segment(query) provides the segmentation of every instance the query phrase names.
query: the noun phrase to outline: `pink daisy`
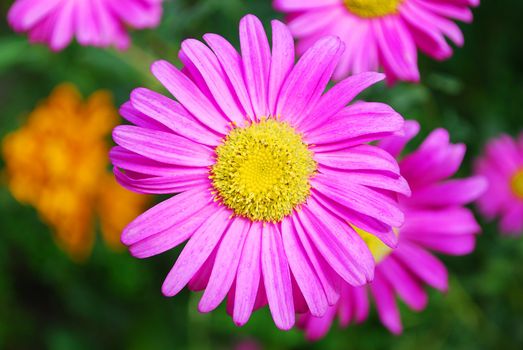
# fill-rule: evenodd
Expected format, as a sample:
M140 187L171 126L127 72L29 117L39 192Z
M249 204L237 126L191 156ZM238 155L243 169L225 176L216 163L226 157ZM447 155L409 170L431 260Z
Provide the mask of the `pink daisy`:
M499 216L501 219L499 226L500 230L505 233L515 235L523 234L523 133L521 133L517 141L507 135L503 135L498 138L492 140L487 144L484 155L476 161L476 173L484 176L488 179L489 187L482 197L479 198L478 203L479 209L489 220Z
M53 50L58 51L64 49L75 37L81 45L104 47L113 45L120 49L126 49L129 45L129 37L126 31L126 26L140 29L154 27L159 24L162 12L162 0L25 0L16 0L8 14L8 22L16 32L28 32L30 42L45 43Z
M395 193L410 194L409 186L401 176L395 159L380 148L366 144L401 130L404 119L386 104L361 102L346 106L359 92L384 78L380 73L364 73L347 79L323 94L343 50L343 45L337 37L327 37L319 41L295 64L293 39L286 26L278 21L272 21L272 51L261 21L249 14L240 23L241 55L224 38L215 34L205 34L203 43L194 39L183 41L179 56L185 67L181 71L166 61L153 63L152 72L177 101L143 88L135 89L120 113L135 126L118 126L112 135L118 145L110 152L117 179L126 188L143 193L178 194L143 214L123 231L122 241L135 257L144 258L164 252L188 240L163 285L163 294L173 297L188 284L191 290L205 290L199 305L199 311L208 312L216 308L228 294L229 310L238 326L246 323L255 308L268 304L276 325L283 330L294 325L295 311L307 311L320 316L339 298L339 285L342 280L351 285L362 285L373 279L374 260L366 244L347 222L372 232L389 246L395 246L397 239L391 228L402 224L403 216L395 198Z
M411 198L400 196L400 206L405 214L405 222L398 232L399 237L397 248L392 250L361 229L356 229L366 241L376 260L375 279L369 286L355 287L344 283L338 304L329 308L325 316L319 319L310 314L303 315L299 323L305 330L307 337L314 340L324 337L337 314L342 326L347 326L352 322L360 323L366 319L369 311L368 290L374 300L382 323L394 334L402 333L400 316L395 297L396 295L412 309L419 311L425 308L427 301L427 295L423 287L427 285L444 292L448 289L447 269L430 251L453 255L464 255L473 251L475 244L475 234L479 233L480 228L471 211L463 206L479 197L486 189L486 180L480 176L448 180L458 169L465 153L465 145L449 143L449 133L441 128L431 133L417 150L403 158L400 162L401 173L409 182L412 192ZM418 133L419 125L415 122L406 122L404 136L393 136L382 141L380 146L397 158L405 144Z
M417 63L417 48L435 59L444 60L452 55L452 49L448 43L446 37L459 46L463 46L464 40L461 30L451 19L467 22L472 22L472 13L470 7L479 5L479 0L274 0L275 8L289 14L289 27L294 36L299 40L298 51L303 52L319 38L326 35L336 35L343 40L347 48L333 76L335 80L340 80L348 75L368 71L376 71L381 67L386 74L389 84L399 80L419 82L419 73Z

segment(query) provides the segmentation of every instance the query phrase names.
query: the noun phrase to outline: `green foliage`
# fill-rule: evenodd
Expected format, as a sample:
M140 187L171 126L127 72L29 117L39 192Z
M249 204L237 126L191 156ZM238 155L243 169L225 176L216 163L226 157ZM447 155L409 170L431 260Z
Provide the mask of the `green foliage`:
M450 291L444 295L431 291L429 308L419 314L402 307L405 330L401 337L391 336L379 323L374 313L365 325L342 330L335 327L326 339L317 343L307 343L299 331L281 332L273 325L267 310L258 311L244 328L236 328L222 307L210 314L202 315L196 311L198 296L184 291L172 300L161 296L160 285L179 251L142 261L109 250L98 237L91 259L81 264L74 264L58 249L48 228L40 222L35 211L15 201L3 185L0 189L0 349L228 349L245 339L254 339L268 349L505 349L522 349L523 343L523 240L500 237L495 224L483 224L484 234L479 237L476 252L470 256L444 258L451 275ZM420 138L439 126L449 128L454 142L466 142L469 151L462 175L468 174L474 157L478 154L487 139L502 132L515 134L523 128L523 38L521 34L521 17L523 2L514 0L486 1L476 10L474 24L462 26L465 34L465 47L457 49L452 59L443 63L421 57L422 85L399 84L393 90L380 85L365 96L372 100L388 102L406 117L419 120L423 128ZM267 26L271 18L281 18L271 9L270 0L166 0L164 21L159 29L133 33L134 46L126 53L73 45L60 54L51 53L46 47L29 45L25 37L13 34L4 21L0 26L0 138L20 126L28 112L58 84L67 81L75 83L86 94L101 88L112 90L118 104L123 103L133 88L143 86L160 89L148 71L149 64L158 57L177 63L177 50L183 37L199 37L207 32L220 33L237 45L237 22L247 12L256 13ZM4 2L0 7L1 17L5 18L7 7Z

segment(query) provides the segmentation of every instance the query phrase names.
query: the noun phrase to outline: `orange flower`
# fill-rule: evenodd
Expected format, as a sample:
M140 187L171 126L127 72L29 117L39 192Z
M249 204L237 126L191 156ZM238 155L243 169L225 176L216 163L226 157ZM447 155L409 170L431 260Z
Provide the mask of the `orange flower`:
M6 137L3 142L3 154L6 165L9 190L18 201L34 206L37 210L42 220L53 228L58 243L75 260L85 259L91 251L94 239L95 215L99 217L105 241L112 248L119 248L119 234L126 224L143 211L148 201L147 197L130 192L120 187L108 171L108 152L110 145L108 138L111 130L119 121L110 93L103 91L95 92L84 102L75 87L67 83L56 88L49 98L38 106L29 116L26 125Z

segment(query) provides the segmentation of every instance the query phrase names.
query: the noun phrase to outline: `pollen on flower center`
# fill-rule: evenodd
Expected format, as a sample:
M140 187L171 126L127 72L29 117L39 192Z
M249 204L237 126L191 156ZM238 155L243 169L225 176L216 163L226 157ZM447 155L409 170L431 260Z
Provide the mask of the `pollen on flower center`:
M368 247L372 254L376 263L380 262L392 252L392 249L386 245L374 235L371 234L355 226L351 225L353 229L357 232L364 241ZM396 236L398 233L395 229Z
M254 221L277 222L292 213L293 209L305 202L310 193L310 185L309 180L316 170L316 163L311 152L300 136L288 123L269 118L265 118L244 128L236 128L231 131L220 146L216 148L216 162L212 168L210 177L214 186L216 198L229 208L233 210L236 215L246 217Z
M511 188L514 194L519 198L523 199L523 169L517 172L512 178L511 183Z
M388 15L397 13L398 7L403 0L344 0L345 5L348 10L352 13L358 16L365 18L369 18L380 17Z

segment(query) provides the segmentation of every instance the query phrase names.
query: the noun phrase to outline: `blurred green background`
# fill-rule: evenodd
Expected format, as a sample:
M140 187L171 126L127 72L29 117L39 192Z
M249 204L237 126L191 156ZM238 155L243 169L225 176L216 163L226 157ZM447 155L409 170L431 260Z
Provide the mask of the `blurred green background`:
M391 336L378 322L374 312L367 324L340 331L336 326L325 339L317 343L307 343L299 331L281 332L273 325L267 310L256 312L244 328L236 328L222 307L210 314L203 315L195 311L199 295L185 291L173 299L164 298L160 291L161 283L179 251L142 261L130 257L126 252L116 253L108 249L98 236L92 256L85 263L75 264L54 244L51 232L39 219L34 209L16 202L5 186L5 175L0 176L0 349L228 349L250 339L269 349L523 349L523 239L500 237L495 224L482 223L485 232L479 237L476 253L465 257L443 257L451 276L450 290L445 296L431 291L429 306L423 313L415 313L402 306L405 330L402 336ZM271 18L282 18L272 10L270 0L166 0L164 18L159 29L133 33L134 46L126 53L72 45L61 54L54 54L44 47L28 45L25 37L13 34L4 20L11 1L0 1L0 138L24 124L25 116L61 82L74 82L85 95L101 88L112 90L118 104L123 104L133 87L142 86L160 89L148 73L148 66L156 58L163 58L176 62L180 41L187 37L199 38L206 32L220 33L236 44L238 20L247 12L257 14L267 26ZM423 83L419 85L399 84L393 90L381 85L370 90L366 99L388 102L406 117L419 120L423 129L421 137L437 127L448 127L454 141L467 143L469 152L460 174L468 175L473 159L479 152L487 139L502 132L514 134L523 129L523 42L522 27L523 1L515 0L484 1L476 10L474 24L462 25L466 40L465 48L457 49L452 59L441 64L421 56L420 65ZM0 158L0 170L5 165Z

